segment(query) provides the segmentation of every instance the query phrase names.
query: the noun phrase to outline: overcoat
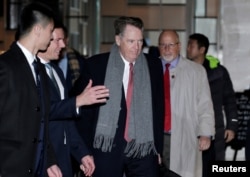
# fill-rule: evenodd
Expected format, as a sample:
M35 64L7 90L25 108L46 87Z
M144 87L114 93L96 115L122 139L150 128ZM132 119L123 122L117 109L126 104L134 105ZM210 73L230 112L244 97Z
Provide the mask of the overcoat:
M162 155L163 143L163 128L164 106L164 100L162 67L160 62L151 58L145 54L149 68L151 83L152 94L153 100L152 98L153 108L153 122L154 136L155 146L158 153ZM88 82L90 78L93 80L93 85L103 85L105 77L107 62L108 64L109 53L102 53L104 54L99 54L87 59L86 65L85 74L81 75L76 84L74 88L75 95L79 94ZM83 109L83 118L77 124L80 133L86 141L86 142L92 149L94 134L95 136L95 131L98 115L100 104L95 104L97 105L85 106ZM121 114L126 117L126 108L121 107ZM126 102L123 99L122 102Z
M183 177L202 177L202 156L201 152L198 148L198 137L202 135L205 136L214 136L215 132L214 124L215 124L213 107L209 85L205 69L200 65L187 59L180 57L179 62L175 68L171 69L170 68L171 101L172 126L171 130L170 165L170 169Z
M126 113L126 105L124 93L120 96L122 97L118 124L114 141L111 152L99 153L100 150L93 147L93 143L94 139L98 116L99 112L100 104L86 106L82 108L83 113L82 117L76 124L81 135L90 149L93 153L96 165L96 172L100 165L104 165L108 162L103 159L104 155L109 157L110 161L108 166L115 166L121 158L120 159L121 154L124 154L124 148L126 147L126 143L123 137L124 133ZM153 125L154 141L157 153L162 154L163 144L163 129L164 107L163 77L163 73L161 63L158 59L152 59L146 55L146 58L149 69L150 78L150 82L152 94ZM104 83L107 66L108 61L110 53L102 53L104 54L99 54L87 59L85 72L85 74L80 76L83 78L78 79L75 86L74 91L80 93L80 92L88 82L90 78L93 80L93 85L103 85ZM124 90L123 88L118 88Z

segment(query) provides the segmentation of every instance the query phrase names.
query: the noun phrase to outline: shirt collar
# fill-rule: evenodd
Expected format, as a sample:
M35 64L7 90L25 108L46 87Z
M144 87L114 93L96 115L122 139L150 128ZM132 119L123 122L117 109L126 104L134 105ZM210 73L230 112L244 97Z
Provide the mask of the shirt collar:
M180 55L178 55L175 59L170 62L170 69L173 68L175 68L177 65L179 61L180 57ZM160 57L161 61L162 61L162 65L165 66L168 62Z
M51 63L44 60L44 59L38 56L39 57L42 64L44 64Z
M129 65L131 63L127 61L122 55L121 53L120 55L121 57L125 64L125 65ZM135 63L136 62L133 62L133 66Z
M18 41L17 44L20 48L24 54L29 64L32 65L33 62L36 57L37 56L35 56L20 43Z

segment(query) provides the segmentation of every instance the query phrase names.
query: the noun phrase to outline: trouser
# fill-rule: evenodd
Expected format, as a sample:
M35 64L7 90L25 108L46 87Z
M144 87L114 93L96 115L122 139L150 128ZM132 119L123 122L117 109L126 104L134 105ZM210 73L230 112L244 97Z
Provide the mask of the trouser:
M171 135L166 133L164 135L164 140L163 153L163 157L162 161L167 168L171 167L170 166L170 143Z

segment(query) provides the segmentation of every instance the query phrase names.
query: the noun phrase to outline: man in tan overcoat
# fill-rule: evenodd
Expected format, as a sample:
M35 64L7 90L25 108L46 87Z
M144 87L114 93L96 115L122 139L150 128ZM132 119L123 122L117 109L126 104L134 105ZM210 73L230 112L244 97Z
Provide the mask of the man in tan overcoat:
M211 95L206 73L205 69L200 65L184 58L180 54L180 44L179 37L176 31L166 30L159 35L159 44L160 58L162 62L164 71L166 70L165 65L170 63L169 70L169 74L170 86L165 86L165 87L170 87L170 98L165 98L165 101L170 100L170 108L165 110L166 116L171 109L171 126L170 130L164 130L164 145L163 162L174 172L183 177L202 177L202 157L201 152L209 148L211 141L215 134L213 105L211 99ZM167 95L166 90L164 95Z

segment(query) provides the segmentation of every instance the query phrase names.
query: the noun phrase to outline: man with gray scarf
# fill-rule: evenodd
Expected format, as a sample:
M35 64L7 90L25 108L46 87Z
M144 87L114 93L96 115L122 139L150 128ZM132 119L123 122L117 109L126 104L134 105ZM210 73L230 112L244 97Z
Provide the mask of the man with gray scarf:
M88 144L93 153L96 167L93 177L122 177L124 173L128 177L142 176L145 177L158 177L159 173L160 155L162 154L163 142L163 132L164 100L162 67L160 61L156 59L152 59L142 53L143 35L143 23L141 19L136 17L127 17L123 16L115 20L114 24L115 30L115 43L112 47L110 52L93 56L87 60L85 72L76 83L76 90L81 90L85 85L87 80L91 78L94 85L104 84L109 89L110 95L108 101L104 104L98 104L83 108L83 113L82 118L76 123L82 136ZM133 86L130 85L131 75L133 79ZM130 67L134 69L130 75ZM123 136L127 133L128 139Z

